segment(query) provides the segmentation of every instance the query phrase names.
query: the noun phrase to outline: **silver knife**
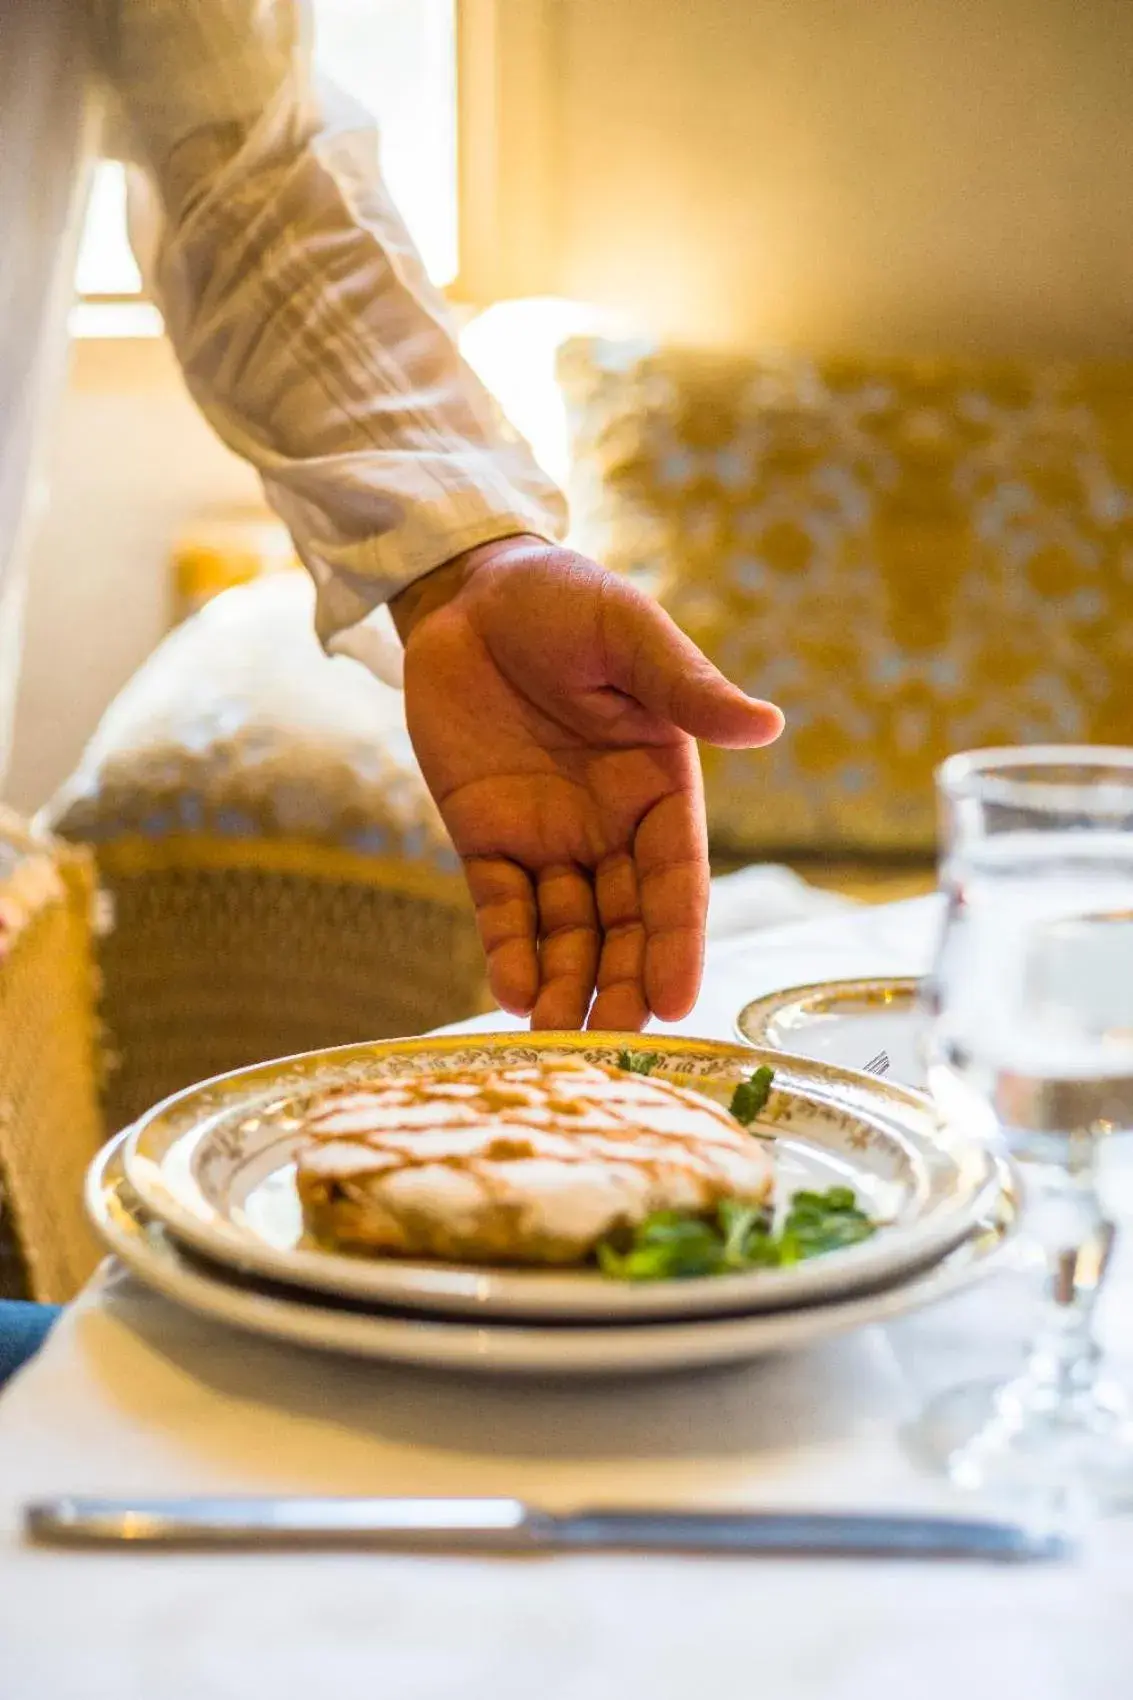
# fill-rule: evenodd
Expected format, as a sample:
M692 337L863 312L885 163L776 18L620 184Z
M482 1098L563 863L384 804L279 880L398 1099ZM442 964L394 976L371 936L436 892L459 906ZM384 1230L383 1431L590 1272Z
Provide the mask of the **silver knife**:
M356 1547L398 1551L530 1554L616 1549L630 1552L839 1555L874 1557L969 1558L1000 1561L1050 1560L1070 1556L1071 1544L1062 1532L1003 1521L912 1515L759 1511L604 1509L555 1514L509 1499L227 1497L127 1501L74 1497L48 1500L25 1507L25 1533L36 1542L136 1547L257 1548Z

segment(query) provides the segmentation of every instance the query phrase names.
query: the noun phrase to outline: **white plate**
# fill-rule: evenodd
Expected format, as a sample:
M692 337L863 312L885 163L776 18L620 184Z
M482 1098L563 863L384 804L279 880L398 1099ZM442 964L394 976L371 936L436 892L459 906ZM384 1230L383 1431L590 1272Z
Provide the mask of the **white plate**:
M871 1063L870 1072L918 1090L925 1089L926 1079L920 1049L922 1021L918 1006L920 983L917 979L840 979L786 989L749 1002L737 1016L737 1035L751 1044L861 1072Z
M774 1139L779 1188L853 1186L864 1207L887 1224L866 1242L789 1268L707 1279L631 1284L609 1280L594 1270L506 1269L345 1255L304 1242L293 1168L296 1099L329 1086L438 1068L501 1065L563 1053L611 1062L627 1041L625 1035L509 1033L367 1043L257 1066L191 1089L152 1111L134 1127L123 1157L131 1184L150 1211L202 1254L246 1273L388 1305L491 1315L624 1319L768 1309L837 1297L923 1264L959 1243L983 1207L992 1176L988 1158L976 1141L943 1137L928 1102L895 1086L819 1064L784 1062L740 1046L683 1038L632 1039L661 1055L660 1069L723 1098L764 1059L777 1063L776 1087L759 1128Z
M352 1303L244 1281L182 1249L162 1225L149 1217L127 1181L122 1161L124 1134L100 1155L87 1178L87 1205L95 1227L111 1251L147 1285L191 1311L236 1328L292 1344L353 1356L470 1373L563 1378L612 1377L681 1370L746 1361L779 1351L800 1348L851 1329L882 1322L957 1293L987 1273L1014 1226L1018 1208L1013 1178L1003 1165L989 1218L943 1259L899 1285L834 1304L722 1319L622 1325L525 1325L498 1321L478 1323L369 1312Z

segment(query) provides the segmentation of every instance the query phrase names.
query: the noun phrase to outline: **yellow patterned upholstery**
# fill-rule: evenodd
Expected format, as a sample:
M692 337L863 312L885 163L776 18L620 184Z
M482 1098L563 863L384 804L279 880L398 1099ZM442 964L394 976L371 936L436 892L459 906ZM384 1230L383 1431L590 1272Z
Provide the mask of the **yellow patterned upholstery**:
M785 707L789 732L769 754L705 753L712 840L730 851L906 852L928 849L934 834L931 771L946 752L979 745L1044 741L1133 742L1133 368L708 357L589 339L568 344L559 359L576 448L575 531L580 545L648 584L678 621L732 677Z
M92 928L94 882L89 857L28 830L16 817L0 809L0 1179L7 1253L13 1253L19 1276L6 1267L3 1291L23 1290L41 1300L68 1300L94 1268L100 1254L82 1207L83 1176L103 1137L98 1104L98 1044Z
M107 1082L107 1124L117 1128L181 1086L237 1066L304 1049L421 1030L474 1013L485 1005L484 967L463 879L409 746L400 694L371 679L356 663L324 657L312 632L312 589L306 577L284 573L226 592L172 633L108 711L79 768L47 814L57 832L92 845L116 914L101 948L105 1021L116 1057Z

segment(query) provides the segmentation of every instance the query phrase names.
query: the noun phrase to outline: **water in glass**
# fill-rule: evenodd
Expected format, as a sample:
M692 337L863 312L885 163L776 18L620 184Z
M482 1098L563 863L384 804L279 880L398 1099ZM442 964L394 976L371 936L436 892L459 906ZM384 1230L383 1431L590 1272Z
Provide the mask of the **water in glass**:
M938 957L925 994L929 1012L928 1079L944 1124L981 1129L989 1145L1006 1146L1027 1172L1030 1230L1045 1251L1049 1273L1047 1314L1020 1376L953 1390L931 1408L919 1428L918 1443L968 1486L1056 1487L1109 1505L1133 1501L1133 1437L1121 1399L1104 1375L1093 1326L1095 1302L1110 1259L1114 1228L1097 1194L1099 1143L1133 1129L1133 751L1033 749L955 757L940 774L945 834L942 876L946 913Z

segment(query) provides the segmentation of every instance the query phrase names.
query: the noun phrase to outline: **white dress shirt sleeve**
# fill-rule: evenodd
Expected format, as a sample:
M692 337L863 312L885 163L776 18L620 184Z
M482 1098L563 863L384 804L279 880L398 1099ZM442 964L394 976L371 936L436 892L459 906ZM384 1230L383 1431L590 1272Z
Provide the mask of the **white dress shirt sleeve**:
M121 103L131 155L144 167L150 188L134 242L192 393L221 438L259 469L268 498L289 528L318 589L317 624L323 643L365 656L349 634L407 584L472 546L521 532L556 539L566 523L563 499L460 356L446 314L380 177L376 134L366 114L312 74L306 12L293 0L95 0L107 73Z

